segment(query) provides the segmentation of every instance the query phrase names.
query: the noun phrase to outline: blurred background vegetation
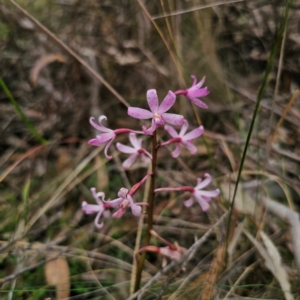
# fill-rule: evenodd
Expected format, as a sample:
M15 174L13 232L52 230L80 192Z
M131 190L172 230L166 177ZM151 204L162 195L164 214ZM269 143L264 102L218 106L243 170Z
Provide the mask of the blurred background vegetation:
M122 99L131 105L147 108L146 90L156 88L161 101L169 90L188 88L192 81L189 75L205 76L210 93L204 100L210 108L206 110L194 109L186 99L178 97L174 110L184 115L193 128L202 123L206 130L204 137L197 140L198 154L192 157L184 150L179 160L172 159L166 149L160 149L157 186L195 185L197 178L211 172L222 192L218 200L213 200L209 212L205 213L196 205L188 209L182 205L184 195L171 194L159 195L156 200L154 229L167 239L187 248L207 231L229 208L242 156L257 102L261 100L242 173L231 225L219 227L186 267L186 271L179 274L166 286L164 277L142 299L246 299L300 299L299 278L295 235L291 234L287 220L269 211L262 203L265 198L284 205L291 212L299 212L300 111L297 91L300 81L300 1L288 3L276 0L244 1L164 0L159 1L107 0L17 0L18 4L27 12L28 16L10 0L2 0L0 4L0 129L0 218L0 281L2 285L0 299L127 299L129 290L138 220L129 215L121 219L106 218L103 230L94 229L93 216L82 215L81 206L82 201L94 202L89 189L93 187L106 192L107 198L114 199L120 187L133 185L145 175L148 166L138 163L132 170L124 172L120 164L125 158L114 151L114 160L107 162L100 149L89 146L86 142L96 134L89 123L89 116L107 115L109 128L128 127L138 129L141 124L127 116L127 108ZM144 274L145 282L162 268L162 258L149 254ZM218 268L212 268L226 254L220 250L225 243L226 235L230 236L230 250ZM271 67L266 88L261 88L269 63ZM263 231L273 247L263 243L258 231ZM263 252L273 261L278 260L272 271ZM288 6L289 12L287 23L283 19ZM274 51L276 55L272 63L269 58ZM141 192L137 197L141 202L144 196ZM259 90L263 91L261 99L257 97ZM121 137L118 141L126 143L126 138ZM280 23L283 30L278 38ZM257 244L249 237L257 237ZM90 72L92 68L100 77ZM161 131L161 140L166 138Z

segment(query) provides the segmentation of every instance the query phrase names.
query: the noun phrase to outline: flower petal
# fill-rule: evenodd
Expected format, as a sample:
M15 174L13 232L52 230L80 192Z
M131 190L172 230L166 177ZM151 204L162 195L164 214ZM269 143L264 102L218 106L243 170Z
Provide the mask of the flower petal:
M183 124L184 118L182 115L167 113L163 113L162 116L163 120L166 122L171 124L172 125L179 126Z
M174 136L174 138L179 136L177 132L176 132L174 128L168 125L165 125L164 128L173 138Z
M185 201L184 200L184 205L187 207L191 207L192 206L194 201L192 197L191 198Z
M91 125L96 129L102 132L109 132L114 131L110 129L103 126L102 123L103 120L107 120L107 117L103 115L99 117L98 121L100 125L96 124L94 121L94 117L90 117L90 121L89 119Z
M188 92L187 96L191 98L197 98L207 96L210 92L207 87L205 87L201 89L198 89Z
M207 191L202 191L204 190L199 191L194 192L198 194L201 195L201 197L207 201L211 201L210 197L211 199L211 197L215 197L219 195L220 192L219 189L215 189L217 190Z
M201 207L203 211L207 211L209 208L209 203L199 195L198 195L195 193L194 195L197 201Z
M189 98L191 101L193 103L197 106L202 108L207 109L208 107L205 103L198 99L194 98Z
M170 90L159 107L158 112L160 114L164 113L170 109L173 105L174 104L176 99L176 95L171 91Z
M176 146L174 151L172 152L171 153L172 157L176 158L177 157L180 155L181 149L180 144L178 143L176 143Z
M153 112L150 111L145 109L134 107L129 107L128 110L128 115L134 118L141 119L149 119L153 117Z
M204 174L205 178L202 182L202 179L201 178L197 178L197 185L196 185L195 189L199 190L205 187L212 181L212 177L207 173Z
M196 154L197 152L197 147L190 142L183 142L182 144L189 150L192 155Z
M135 153L131 155L123 162L122 166L123 164L124 169L126 169L130 168L130 167L135 161L139 155L138 153Z
M182 127L180 131L179 136L182 137L184 136L187 130L189 125L187 121L187 120L184 119Z
M103 208L99 205L93 204L89 204L85 201L83 202L82 203L82 211L87 214L93 214L100 211Z
M159 106L157 93L155 89L151 89L147 91L147 99L150 110L154 113L156 113L158 110Z
M97 188L92 188L90 189L94 198L99 205L103 205L103 201L105 197L105 194L102 192L98 192L97 194L96 189Z
M136 134L132 133L129 134L129 139L134 148L137 150L141 148L142 148L142 139L137 139Z
M107 200L109 201L103 200L103 202L111 208L118 208L123 201L125 199L121 198L117 198L113 200Z
M150 127L147 129L146 126L143 126L142 128L144 133L148 135L152 135L155 130L156 130L157 126L154 120L155 119L152 119L152 123Z
M118 218L122 217L125 213L126 211L126 207L125 209L121 207L111 216L114 218Z
M128 193L127 198L129 200L131 209L133 214L133 215L138 216L142 215L141 214L142 209L141 206L135 204L131 196Z
M204 127L202 126L199 127L193 130L184 136L183 135L182 140L186 141L190 141L202 135L204 131Z
M104 210L104 208L100 211L99 211L94 221L95 227L98 227L96 228L100 229L102 228L104 224L103 222L99 223L99 220Z
M115 138L115 136L113 139L108 142L104 150L104 153L107 159L109 160L113 157L111 156L110 156L107 154L108 150L112 143Z
M132 154L137 152L138 151L134 148L120 143L117 143L116 146L119 151L123 153Z

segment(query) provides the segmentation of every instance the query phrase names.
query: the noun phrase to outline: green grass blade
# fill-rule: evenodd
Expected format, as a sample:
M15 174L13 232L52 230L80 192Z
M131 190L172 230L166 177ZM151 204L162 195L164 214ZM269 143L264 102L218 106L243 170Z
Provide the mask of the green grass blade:
M43 144L47 144L49 142L41 136L22 111L22 110L12 95L10 91L0 76L0 85L13 106L27 127L37 140Z
M265 72L261 86L258 93L256 104L250 126L242 156L240 166L238 171L237 180L235 186L232 200L230 208L230 213L228 221L227 230L227 236L226 240L228 241L229 230L234 204L241 175L246 157L247 152L251 138L254 126L258 113L261 101L268 82L269 76L275 61L276 56L278 52L281 47L281 41L283 37L284 31L287 25L288 18L289 12L289 4L287 0L286 4L284 14L281 20L278 28L276 33L274 45L271 50L270 55L267 62L267 66Z

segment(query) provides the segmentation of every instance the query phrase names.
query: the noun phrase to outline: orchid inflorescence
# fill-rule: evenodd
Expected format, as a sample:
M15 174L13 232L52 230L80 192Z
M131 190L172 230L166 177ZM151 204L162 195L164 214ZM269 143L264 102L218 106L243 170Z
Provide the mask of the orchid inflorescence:
M208 88L203 86L205 79L204 77L198 84L196 77L192 75L193 83L190 88L173 92L170 90L160 105L155 88L147 91L147 101L149 106L149 110L136 107L128 107L128 115L134 118L142 120L151 119L151 126L142 126L142 131L134 130L126 128L121 128L113 130L104 126L102 122L106 120L106 116L100 116L97 124L92 116L89 121L93 127L100 132L95 138L90 140L89 144L96 146L105 146L104 152L107 159L113 158L108 153L109 148L117 136L121 134L128 134L132 146L125 145L120 143L116 144L117 149L121 152L130 155L123 163L124 170L130 168L139 157L145 163L153 163L153 153L151 154L142 146L143 141L142 138L138 138L137 135L144 135L153 137L157 129L162 128L172 137L168 140L157 144L156 149L175 143L175 147L171 154L174 157L179 157L182 146L186 147L192 155L197 154L197 149L193 142L194 140L202 135L204 131L204 127L200 126L187 133L189 125L188 121L181 115L169 113L176 100L176 96L183 95L198 107L207 108L207 105L199 99L209 94ZM105 195L102 191L97 193L95 188L91 188L92 194L97 204L82 203L82 210L87 214L97 214L95 220L95 225L98 229L103 227L103 222L100 222L100 217L110 209L116 209L112 216L114 218L119 218L123 216L129 206L132 214L137 217L142 214L142 206L148 207L148 203L144 202L134 203L133 196L148 178L155 175L153 171L145 176L141 181L137 183L129 190L123 187L119 190L117 199L111 200L105 200ZM164 191L169 191L178 192L183 191L191 193L191 198L183 203L188 208L193 205L193 197L198 202L203 211L207 211L212 197L218 196L220 190L216 189L211 191L202 190L213 180L209 174L204 174L205 179L198 178L196 187L188 186L157 188L153 187L152 193L156 193ZM165 241L169 247L161 248L147 245L140 251L152 251L160 253L174 259L178 258L183 252L183 248L174 245ZM179 133L172 126L181 126ZM149 234L155 235L155 232L149 230Z

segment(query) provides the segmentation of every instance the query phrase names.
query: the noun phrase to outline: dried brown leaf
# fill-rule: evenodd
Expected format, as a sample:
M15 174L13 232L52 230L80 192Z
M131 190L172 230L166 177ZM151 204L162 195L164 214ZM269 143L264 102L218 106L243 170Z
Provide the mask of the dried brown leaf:
M49 54L39 58L35 63L34 67L31 70L30 75L30 79L33 85L36 85L39 74L42 69L49 64L55 61L57 61L63 63L67 61L66 57L60 54Z
M69 298L70 292L70 281L69 266L67 260L63 257L57 257L57 258L46 263L45 268L45 275L46 281L48 285L54 285L56 288L56 299L65 299ZM50 259L54 257L58 255L58 253L53 253L46 258Z

